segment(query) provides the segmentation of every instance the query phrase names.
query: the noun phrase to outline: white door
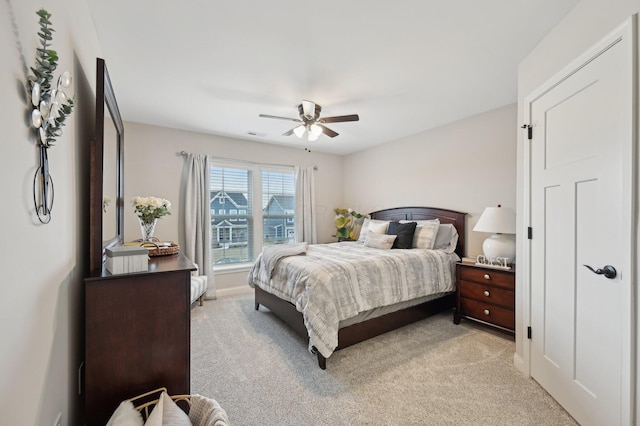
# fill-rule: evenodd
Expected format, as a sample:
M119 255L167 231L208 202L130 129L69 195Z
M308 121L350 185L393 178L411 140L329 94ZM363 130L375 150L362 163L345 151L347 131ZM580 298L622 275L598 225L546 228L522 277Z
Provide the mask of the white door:
M530 246L530 308L531 317L530 374L582 425L614 425L631 423L631 337L632 305L631 278L633 130L633 43L630 20L546 85L527 99L532 135L530 143L530 224L532 231ZM595 271L611 264L618 272L611 278L596 274L583 265L590 265Z

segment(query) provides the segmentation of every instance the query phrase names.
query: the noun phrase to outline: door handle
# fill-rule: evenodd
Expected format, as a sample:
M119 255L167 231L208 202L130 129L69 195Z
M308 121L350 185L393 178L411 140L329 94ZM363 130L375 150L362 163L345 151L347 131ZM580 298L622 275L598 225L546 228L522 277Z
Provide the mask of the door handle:
M600 275L604 275L606 278L611 279L615 278L617 276L617 272L615 268L614 267L610 265L606 265L601 269L594 270L593 268L588 265L582 265L584 266L596 274Z

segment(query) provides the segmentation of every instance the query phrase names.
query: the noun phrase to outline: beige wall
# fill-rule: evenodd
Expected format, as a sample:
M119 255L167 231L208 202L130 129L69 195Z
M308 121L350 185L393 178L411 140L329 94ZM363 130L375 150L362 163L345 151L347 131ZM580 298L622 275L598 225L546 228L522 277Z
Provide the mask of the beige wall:
M516 192L516 166L515 162L517 125L516 116L516 105L512 104L409 137L347 156L345 160L345 205L361 212L369 212L385 208L407 206L429 206L456 210L467 213L467 255L482 254L482 242L489 234L473 232L472 229L485 207L499 205L515 208Z
M251 141L126 122L125 127L125 241L139 238L140 234L139 225L130 203L132 197L151 195L168 199L173 203L172 214L161 219L156 228L156 236L163 239L181 242L183 237L181 226L182 220L180 202L181 198L182 176L185 158L178 153L182 151L206 154L211 156L260 163L311 166L315 165L319 169L315 172L316 184L316 201L318 212L318 242L336 241L331 236L335 231L333 224L334 208L342 205L343 156L305 151L302 146L297 148L263 144ZM219 291L235 287L249 288L246 281L247 269L241 271L220 273L216 273L216 286ZM116 95L119 88L115 87Z
M2 145L0 157L0 174L2 207L0 211L0 233L3 243L0 247L0 385L0 423L4 425L53 425L59 412L64 425L79 424L80 398L77 393L77 371L81 356L81 308L82 280L86 263L86 224L88 161L88 145L92 132L94 104L95 58L100 49L86 5L82 0L53 1L10 0L0 2L0 67L0 122ZM49 150L49 160L55 187L55 202L50 223L42 226L35 217L32 196L33 177L38 159L33 133L28 127L27 115L30 111L23 88L28 67L34 66L39 26L36 11L43 7L53 14L51 19L55 30L52 48L58 52L60 59L56 77L65 70L72 71L78 104L56 146Z
M585 51L618 26L626 19L640 10L640 3L636 0L583 0L557 25L519 65L518 76L518 116L521 123L527 122L524 116L524 98L560 71ZM524 361L527 319L521 315L524 309L523 292L524 267L516 270L516 314L516 364L522 371L529 373ZM523 204L523 191L518 191L518 228L521 232L518 239L517 256L523 256L526 241L523 237L527 224ZM518 188L524 188L523 180L524 162L524 132L519 132L517 159Z
M393 206L426 205L468 212L467 225L471 230L485 207L499 204L515 208L515 175L516 105L512 104L416 135L344 157L264 144L243 140L133 123L125 122L125 241L139 238L139 226L130 204L132 197L152 195L169 199L173 204L173 215L162 218L157 226L156 235L163 239L182 241L180 199L184 161L179 151L209 154L213 156L263 163L317 165L316 180L318 210L322 212L318 219L319 242L336 241L330 237L335 231L333 207L350 207L362 213ZM216 271L216 286L219 291L246 287L246 269L238 271ZM468 254L480 254L482 242L487 234L469 232L467 236Z

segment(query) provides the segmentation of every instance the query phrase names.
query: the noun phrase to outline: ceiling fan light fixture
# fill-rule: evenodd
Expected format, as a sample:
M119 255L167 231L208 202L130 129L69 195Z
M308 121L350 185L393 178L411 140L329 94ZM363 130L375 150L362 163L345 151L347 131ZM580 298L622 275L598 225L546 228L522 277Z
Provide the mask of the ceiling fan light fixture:
M322 133L322 128L318 125L314 123L315 124L310 125L309 127L309 131L310 135L313 135L317 140L318 136Z
M294 134L299 138L301 138L303 135L305 131L305 126L303 125L301 125L293 129Z
M302 103L303 111L303 115L308 118L310 119L314 117L315 113L315 105L312 101L303 100Z
M291 121L298 123L295 127L282 134L282 136L290 136L294 134L299 138L303 136L306 130L309 141L316 141L322 133L331 138L338 136L340 134L325 126L326 123L334 123L354 121L358 121L359 117L357 114L334 116L320 118L322 107L319 105L307 100L303 100L297 107L299 118L293 118L263 114L258 115L263 118L277 119Z

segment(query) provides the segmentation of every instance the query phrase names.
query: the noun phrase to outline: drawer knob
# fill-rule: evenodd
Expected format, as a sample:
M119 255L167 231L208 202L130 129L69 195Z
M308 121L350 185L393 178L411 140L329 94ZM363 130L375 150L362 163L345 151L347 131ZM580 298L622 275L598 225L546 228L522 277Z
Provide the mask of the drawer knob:
M491 312L487 309L485 309L484 312L485 315L489 315L490 313Z
M488 297L490 296L490 292L487 290L485 290L484 293L485 296Z
M487 280L490 280L491 278L489 274L484 274L484 278Z

